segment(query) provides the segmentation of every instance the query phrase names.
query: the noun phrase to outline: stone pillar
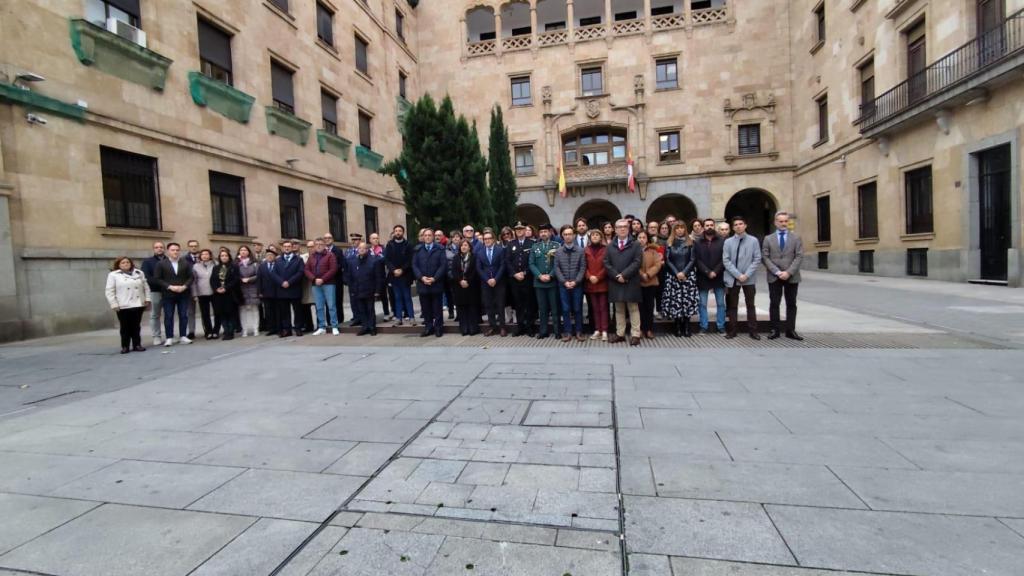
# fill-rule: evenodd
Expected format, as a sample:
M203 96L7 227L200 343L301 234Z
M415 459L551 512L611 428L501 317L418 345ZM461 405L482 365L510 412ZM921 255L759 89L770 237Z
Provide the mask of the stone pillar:
M530 9L531 35L531 50L535 52L538 48L538 34L537 23L536 2L531 0Z
M468 45L471 40L466 24L465 15L459 18L461 49L461 58L464 63L468 56L467 52L468 50Z
M604 18L605 26L605 35L606 43L610 46L612 42L613 27L612 0L605 0Z
M567 23L568 43L570 47L570 51L573 48L575 43L574 36L575 25L574 24L574 4L573 0L567 0Z
M544 138L545 160L545 169L544 174L546 184L555 180L553 157L554 157L554 151L552 143L552 126L553 122L551 113L552 99L552 92L550 86L546 85L542 87L542 102L544 113Z
M502 54L502 21L500 11L495 11L495 54L500 57Z
M643 0L643 15L645 35L649 41L652 35L651 8L651 0Z
M690 28L692 25L692 15L691 0L683 0L683 5L684 21L687 28Z

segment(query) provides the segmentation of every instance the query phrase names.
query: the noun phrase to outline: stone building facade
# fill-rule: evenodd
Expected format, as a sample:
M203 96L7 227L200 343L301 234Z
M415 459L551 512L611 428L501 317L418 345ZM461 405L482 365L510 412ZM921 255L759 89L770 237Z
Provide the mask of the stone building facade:
M145 0L28 0L0 5L0 340L110 325L99 293L108 260L117 254L146 255L153 240L198 240L207 247L368 230L406 221L399 188L375 168L400 150L399 115L419 94L452 95L457 111L475 121L484 135L493 104L505 110L524 221L561 224L582 216L594 223L629 213L644 218L746 215L756 234L767 233L773 212L787 209L806 240L808 267L855 273L1021 283L1020 129L1024 115L1024 0L256 0L241 2ZM626 158L632 158L638 190L626 187ZM146 33L145 49L134 32L107 19L128 22ZM561 165L568 185L564 197L556 186Z

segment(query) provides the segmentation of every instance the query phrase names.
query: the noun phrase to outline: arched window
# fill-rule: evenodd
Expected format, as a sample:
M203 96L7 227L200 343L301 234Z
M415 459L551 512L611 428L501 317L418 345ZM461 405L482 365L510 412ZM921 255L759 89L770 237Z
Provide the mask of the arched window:
M603 126L582 128L578 130L564 135L562 141L565 166L580 166L603 165L626 161L626 128Z

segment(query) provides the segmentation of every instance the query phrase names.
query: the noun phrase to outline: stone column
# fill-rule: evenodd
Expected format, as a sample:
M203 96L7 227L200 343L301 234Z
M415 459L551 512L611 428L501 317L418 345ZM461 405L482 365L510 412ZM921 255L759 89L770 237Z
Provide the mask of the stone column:
M613 20L612 9L612 0L605 0L604 18L605 26L605 36L607 44L610 46L612 41L613 25L612 18Z
M691 0L683 0L683 5L684 21L687 28L690 28L692 25L692 15Z
M649 41L652 35L651 8L651 0L643 0L643 15L645 35Z
M502 21L500 11L495 10L495 54L500 57L502 54Z
M461 58L463 62L468 58L468 45L471 40L466 25L465 14L459 20L460 32L459 32L461 43Z
M538 34L537 23L536 2L531 0L530 9L531 35L531 49L535 52L538 47Z
M575 43L574 36L575 25L574 24L574 4L573 0L567 0L567 23L568 43L571 49L573 48Z

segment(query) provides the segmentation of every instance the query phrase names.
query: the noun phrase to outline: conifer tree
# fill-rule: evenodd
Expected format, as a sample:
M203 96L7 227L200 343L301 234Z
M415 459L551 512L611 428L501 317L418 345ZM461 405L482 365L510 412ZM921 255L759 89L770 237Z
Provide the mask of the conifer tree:
M517 200L516 183L512 168L509 152L508 132L503 120L503 115L500 106L496 105L491 110L490 132L488 156L488 187L494 212L494 223L500 225L511 225L515 220Z

